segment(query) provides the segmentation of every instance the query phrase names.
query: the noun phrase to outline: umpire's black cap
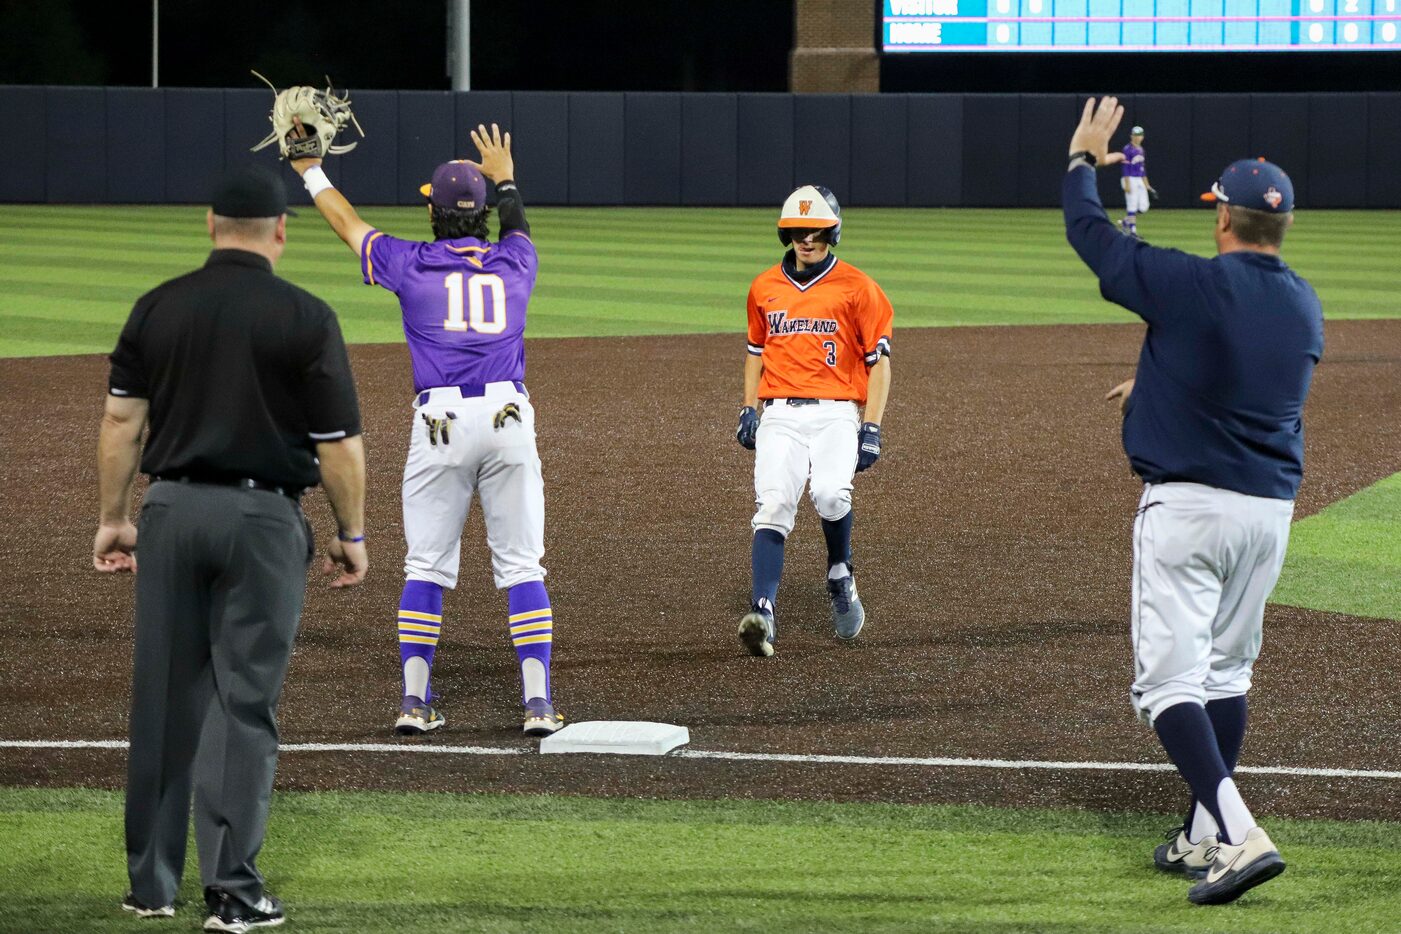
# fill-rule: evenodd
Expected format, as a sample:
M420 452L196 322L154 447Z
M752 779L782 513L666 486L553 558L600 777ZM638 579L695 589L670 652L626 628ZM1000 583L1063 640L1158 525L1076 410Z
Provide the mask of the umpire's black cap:
M233 218L255 218L274 217L284 214L295 216L295 212L288 208L286 190L282 180L276 173L260 165L248 165L228 173L221 181L215 191L211 207L215 215Z

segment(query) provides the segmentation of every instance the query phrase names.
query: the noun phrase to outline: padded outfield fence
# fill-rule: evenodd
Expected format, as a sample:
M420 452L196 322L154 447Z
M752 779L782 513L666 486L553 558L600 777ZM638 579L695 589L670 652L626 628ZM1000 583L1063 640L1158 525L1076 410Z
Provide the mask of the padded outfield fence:
M1036 207L1057 205L1065 148L1083 98L1068 94L928 94L828 95L680 93L356 91L350 97L368 136L353 154L329 160L328 173L355 203L414 204L434 165L449 157L474 155L467 131L480 122L498 122L515 133L517 170L529 203L559 205L775 205L797 184L820 180L850 205ZM225 167L273 156L247 152L265 133L272 94L265 89L98 88L0 86L0 202L67 203L203 203ZM1401 146L1401 92L1349 94L1145 94L1125 96L1126 121L1146 127L1149 175L1166 206L1189 206L1228 162L1243 156L1265 155L1292 173L1300 208L1401 208L1401 175L1392 164ZM1117 194L1117 173L1102 172L1104 197Z

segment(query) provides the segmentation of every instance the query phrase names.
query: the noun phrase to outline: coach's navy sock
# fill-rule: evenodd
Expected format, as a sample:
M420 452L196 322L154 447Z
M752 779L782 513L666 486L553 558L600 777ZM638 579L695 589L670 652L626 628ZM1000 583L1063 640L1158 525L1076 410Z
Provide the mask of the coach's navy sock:
M783 535L773 529L761 528L754 533L752 545L752 571L753 579L752 602L758 604L761 599L767 599L770 605L775 604L783 567L785 539Z
M823 519L821 523L827 547L827 563L829 570L838 564L845 564L849 574L851 562L851 538L854 510L849 510L845 516L836 520Z
M1154 727L1165 750L1191 788L1194 795L1217 823L1223 843L1240 843L1255 823L1239 794L1222 757L1210 719L1203 705L1192 702L1185 702L1168 707L1154 719Z
M1226 768L1233 773L1237 764L1247 726L1248 708L1246 694L1206 702L1205 710L1211 722L1221 756ZM1194 820L1196 816L1196 799L1194 795L1189 804L1185 823L1191 842L1200 841L1201 832L1194 833Z

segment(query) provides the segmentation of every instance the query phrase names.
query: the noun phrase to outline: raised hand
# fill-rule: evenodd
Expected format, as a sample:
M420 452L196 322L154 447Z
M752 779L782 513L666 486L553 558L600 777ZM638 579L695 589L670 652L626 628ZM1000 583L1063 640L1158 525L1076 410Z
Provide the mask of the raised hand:
M1081 151L1087 151L1093 155L1098 165L1108 164L1109 141L1122 119L1124 112L1116 97L1107 96L1099 100L1097 107L1094 97L1087 100L1079 123L1071 139L1068 152L1072 154Z
M509 132L502 133L497 124L492 124L489 132L484 125L480 125L469 134L480 155L480 162L472 162L485 177L494 182L499 182L514 179L514 168L511 150L511 136Z

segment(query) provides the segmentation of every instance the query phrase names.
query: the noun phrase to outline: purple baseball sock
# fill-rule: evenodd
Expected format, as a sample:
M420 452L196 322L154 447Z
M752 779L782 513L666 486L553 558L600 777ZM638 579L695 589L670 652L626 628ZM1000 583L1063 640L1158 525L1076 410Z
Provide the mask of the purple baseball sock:
M398 614L398 629L405 696L416 696L427 702L431 700L430 674L435 650L439 640L442 616L443 588L438 584L416 580L407 580L402 591Z
M547 591L542 581L531 581L511 587L508 592L509 617L508 626L521 668L523 701L541 698L550 703L550 665L552 642L553 618Z

